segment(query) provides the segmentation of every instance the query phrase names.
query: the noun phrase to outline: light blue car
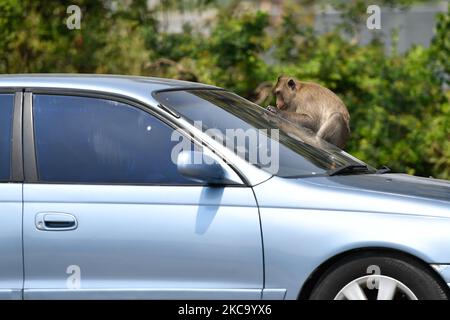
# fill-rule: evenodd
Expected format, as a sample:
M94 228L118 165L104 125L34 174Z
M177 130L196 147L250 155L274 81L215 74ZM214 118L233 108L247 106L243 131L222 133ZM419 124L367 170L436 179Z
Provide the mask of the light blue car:
M445 299L449 298L450 268L450 182L442 180L423 178L377 170L317 138L305 130L267 115L264 109L226 90L201 84L155 78L87 75L0 75L0 299L369 299Z

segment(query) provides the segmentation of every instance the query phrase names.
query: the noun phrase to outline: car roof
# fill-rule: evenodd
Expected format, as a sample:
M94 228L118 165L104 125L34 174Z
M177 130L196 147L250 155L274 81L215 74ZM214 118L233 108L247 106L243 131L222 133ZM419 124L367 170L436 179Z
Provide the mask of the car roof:
M178 80L160 78L137 76L89 74L8 74L4 75L0 75L0 89L12 89L16 88L25 89L34 89L69 90L77 90L98 92L109 93L128 96L142 100L146 100L155 91L170 89L185 89L189 88L196 89L220 89L213 86L204 84Z

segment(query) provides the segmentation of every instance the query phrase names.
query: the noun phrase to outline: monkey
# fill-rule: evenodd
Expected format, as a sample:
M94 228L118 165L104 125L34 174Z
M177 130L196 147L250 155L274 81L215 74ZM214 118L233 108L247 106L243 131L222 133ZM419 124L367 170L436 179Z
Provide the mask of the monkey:
M301 126L311 130L320 138L342 149L345 147L346 142L350 136L350 115L345 105L339 97L330 90L320 85L315 83L299 81L294 78L286 76L280 76L278 79L273 91L276 98L276 108L271 106L267 108L269 118L281 124L280 118Z

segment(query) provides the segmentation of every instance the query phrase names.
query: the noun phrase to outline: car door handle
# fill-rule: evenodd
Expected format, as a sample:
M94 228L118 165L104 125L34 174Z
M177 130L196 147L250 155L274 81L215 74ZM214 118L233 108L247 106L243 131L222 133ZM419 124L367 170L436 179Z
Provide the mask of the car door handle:
M78 225L77 220L73 215L65 213L37 213L35 221L37 229L45 231L61 231L72 230L76 229Z

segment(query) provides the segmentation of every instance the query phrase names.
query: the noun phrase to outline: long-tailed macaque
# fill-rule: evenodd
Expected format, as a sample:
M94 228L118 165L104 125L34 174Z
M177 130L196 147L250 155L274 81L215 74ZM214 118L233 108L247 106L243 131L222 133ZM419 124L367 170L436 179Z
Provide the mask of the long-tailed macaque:
M276 108L269 106L267 110L271 113L289 121L307 128L315 132L317 136L343 149L350 135L350 128L349 126L350 116L345 105L339 97L330 90L318 84L299 81L291 77L284 76L280 76L274 89L274 93L276 97Z

